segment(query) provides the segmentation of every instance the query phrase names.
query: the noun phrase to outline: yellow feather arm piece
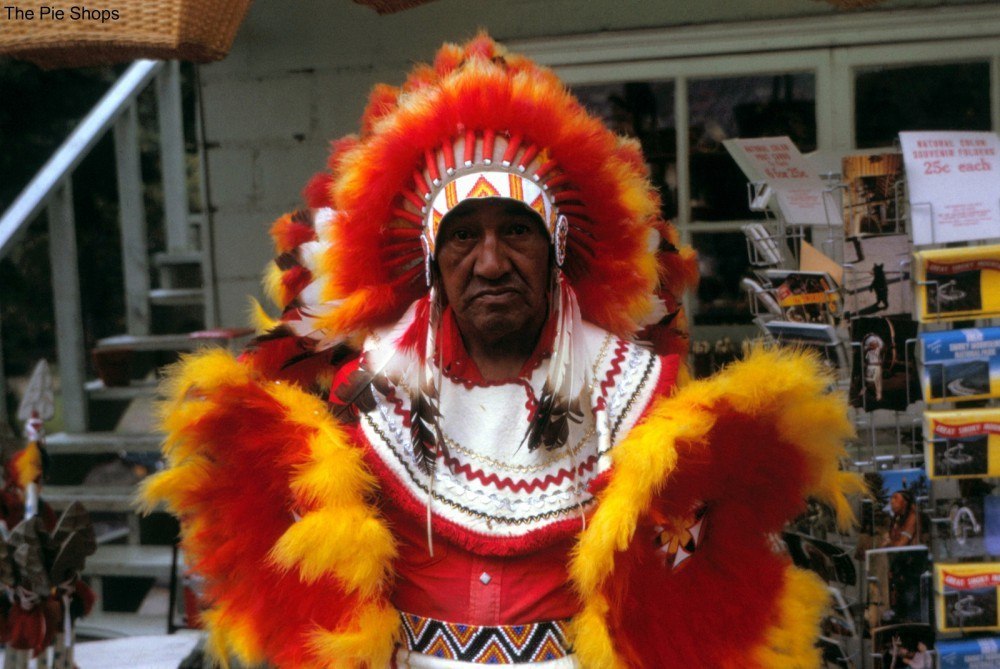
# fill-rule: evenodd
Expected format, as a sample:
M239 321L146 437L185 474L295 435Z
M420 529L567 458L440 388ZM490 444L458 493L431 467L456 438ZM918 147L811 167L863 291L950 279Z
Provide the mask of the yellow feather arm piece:
M260 378L225 351L212 350L185 357L164 385L170 399L160 408L168 435L164 449L171 467L143 482L140 502L148 511L161 502L182 518L184 536L195 536L205 531L205 521L189 503L199 491L211 486L217 464L196 440L194 428L230 400L235 388L256 386L281 406L281 421L289 433L305 435L307 448L304 461L293 469L288 484L290 493L302 517L285 531L266 556L280 570L295 570L304 584L313 583L324 576L333 576L340 588L367 601L343 627L335 630L316 628L310 647L322 652L315 666L331 666L342 661L348 666L386 666L399 634L399 614L386 603L385 593L396 551L394 537L370 501L378 483L364 465L362 452L331 416L322 400L290 384ZM218 601L204 616L210 632L209 649L221 661L229 654L248 665L266 661L255 631L257 622L240 602Z
M843 442L853 434L843 397L827 392L831 382L814 356L801 352L757 346L748 351L745 360L730 366L709 380L688 381L672 396L657 400L645 420L611 451L614 464L610 481L598 496L597 508L573 553L569 569L570 580L581 597L585 614L573 620L570 632L580 660L589 669L611 669L623 663L611 648L606 619L607 605L600 589L614 570L615 553L625 550L632 538L640 515L647 510L654 496L669 485L669 478L677 464L677 442L704 443L723 411L755 417L774 425L780 439L796 447L806 463L802 494L831 504L842 527L854 521L846 495L864 490L860 477L839 470L839 459L845 455Z

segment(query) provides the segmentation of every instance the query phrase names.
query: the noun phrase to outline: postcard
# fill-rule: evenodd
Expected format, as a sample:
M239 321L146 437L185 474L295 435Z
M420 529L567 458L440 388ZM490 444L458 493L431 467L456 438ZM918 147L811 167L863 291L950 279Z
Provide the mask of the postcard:
M931 619L930 568L929 554L926 545L871 549L865 553L865 569L867 586L864 619L873 636L881 628L907 623L929 623Z
M1000 476L1000 408L981 408L975 409L948 411L927 411L924 415L925 460L932 478L976 478Z
M1000 563L938 563L934 567L938 630L944 632L965 632L1000 630L1000 620L998 616L998 586L1000 582Z
M850 396L852 405L870 411L877 409L902 410L919 399L919 388L915 356L915 345L918 324L905 314L881 317L869 316L854 318L850 324L853 363Z
M984 539L986 518L984 497L970 497L947 500L937 500L937 511L934 518L935 532L933 544L936 559L953 560L977 558L982 559L987 555Z
M847 238L844 247L844 305L846 319L856 316L873 316L903 314L911 314L912 292L910 288L910 244L908 236L904 234Z
M922 322L930 322L963 319L986 318L1000 315L1000 245L982 246L933 250L914 253L915 300L918 319ZM998 235L1000 237L1000 221L997 221Z
M846 186L843 202L843 215L846 237L876 234L901 233L899 205L900 188L904 179L902 154L897 153L846 155L842 161L842 178Z
M834 324L841 311L839 290L833 280L827 273L768 269L758 273L769 287L784 316L784 320L802 323L825 323Z
M920 245L999 238L998 223L1000 219L1000 140L994 132L948 131L899 132L907 178L912 237L915 244Z
M1000 328L966 329L925 333L919 334L922 365L921 382L925 403L935 403L984 399L1000 396Z
M875 630L872 635L873 669L901 669L920 666L930 669L933 665L932 651L935 647L935 631L930 623L904 623L883 626ZM916 656L921 656L922 665L916 662Z

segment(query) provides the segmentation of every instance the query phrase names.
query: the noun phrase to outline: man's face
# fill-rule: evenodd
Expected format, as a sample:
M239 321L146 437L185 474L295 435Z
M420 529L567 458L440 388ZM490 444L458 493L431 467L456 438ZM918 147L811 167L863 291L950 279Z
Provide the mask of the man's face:
M897 492L892 495L890 499L890 508L895 515L900 515L905 509L906 505L906 501L903 495Z
M468 346L470 338L485 345L508 344L533 346L547 315L548 298L550 243L539 216L519 202L501 199L474 199L463 202L446 216L439 231L437 245L437 263L446 297L453 310L462 335Z

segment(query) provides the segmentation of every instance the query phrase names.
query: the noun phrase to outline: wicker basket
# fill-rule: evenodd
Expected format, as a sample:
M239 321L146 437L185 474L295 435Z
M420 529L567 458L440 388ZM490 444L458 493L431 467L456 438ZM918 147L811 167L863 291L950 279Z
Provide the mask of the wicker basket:
M34 11L31 20L24 15L13 16L10 9L0 10L0 54L33 62L44 68L77 67L108 64L144 58L188 60L198 62L211 62L225 57L249 6L251 0L117 0L112 4L85 5L76 0L48 0L44 3L8 3L21 9ZM42 5L52 9L44 16L40 15Z

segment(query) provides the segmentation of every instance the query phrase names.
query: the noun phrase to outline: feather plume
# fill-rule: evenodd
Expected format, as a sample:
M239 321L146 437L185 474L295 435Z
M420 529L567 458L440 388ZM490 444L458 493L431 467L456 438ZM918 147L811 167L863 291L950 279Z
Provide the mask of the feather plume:
M582 320L578 304L572 289L565 280L561 272L556 271L555 275L554 307L557 329L546 378L536 412L532 418L522 443L527 443L530 452L544 445L547 450L557 449L569 441L569 424L582 422L582 397L586 384L583 376L586 372L585 357L581 341L574 341L574 332L581 332Z
M416 377L417 381L410 393L411 448L415 462L428 474L432 473L435 465L437 450L441 443L439 421L440 416L438 390L439 386L436 382L435 369L441 367L437 350L436 334L440 319L440 307L436 285L430 289L430 311L424 353Z

